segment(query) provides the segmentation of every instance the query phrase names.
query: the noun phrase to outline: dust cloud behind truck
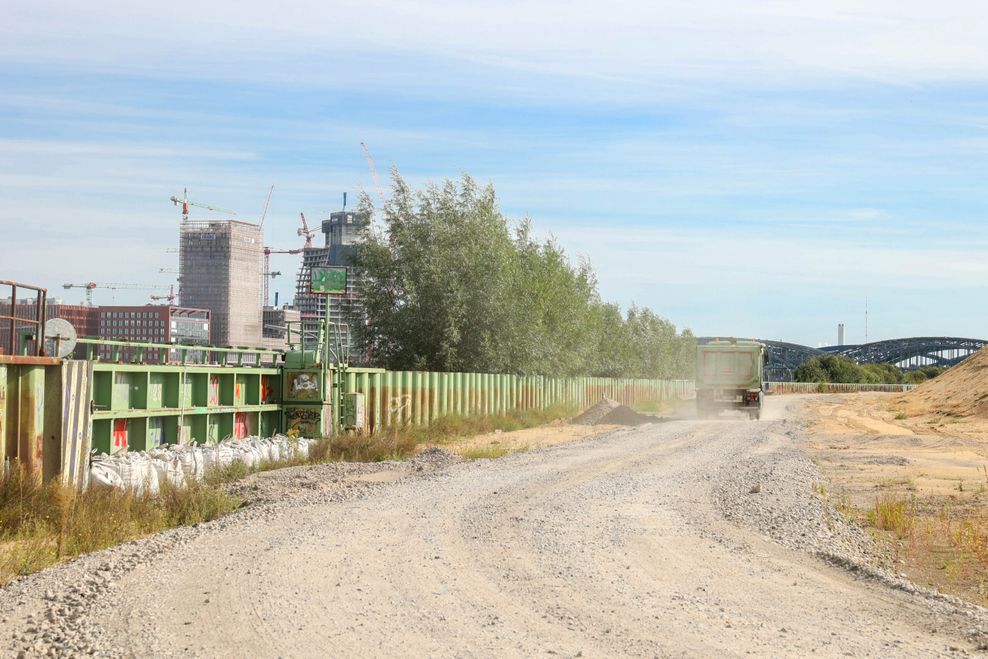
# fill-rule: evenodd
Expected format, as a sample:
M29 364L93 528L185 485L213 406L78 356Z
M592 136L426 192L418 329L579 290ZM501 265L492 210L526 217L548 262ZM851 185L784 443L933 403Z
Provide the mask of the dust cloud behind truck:
M729 340L717 340L697 346L696 383L696 401L698 418L708 418L716 416L723 410L736 410L745 412L753 419L760 419L763 402L763 367L766 354L764 345L755 341Z

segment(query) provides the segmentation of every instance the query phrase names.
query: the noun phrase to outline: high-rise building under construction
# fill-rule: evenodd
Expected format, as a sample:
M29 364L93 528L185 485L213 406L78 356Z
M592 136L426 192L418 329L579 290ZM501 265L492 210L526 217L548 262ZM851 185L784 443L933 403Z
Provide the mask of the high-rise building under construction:
M303 253L303 261L299 270L294 306L301 314L305 344L310 347L317 340L320 319L325 318L329 304L330 344L334 346L341 342L348 347L348 359L350 364L362 364L366 362L366 357L355 343L354 324L366 321L362 300L359 295L359 281L353 267L353 259L362 230L368 226L370 218L366 213L347 211L332 212L330 218L322 222L322 231L325 235L325 247L306 248ZM334 266L347 268L347 286L345 295L335 296L311 295L310 290L310 269L316 266Z
M213 345L247 347L260 346L262 334L261 283L263 255L263 231L259 225L234 220L202 221L189 220L181 223L180 250L180 286L179 299L182 306L210 310L210 341Z

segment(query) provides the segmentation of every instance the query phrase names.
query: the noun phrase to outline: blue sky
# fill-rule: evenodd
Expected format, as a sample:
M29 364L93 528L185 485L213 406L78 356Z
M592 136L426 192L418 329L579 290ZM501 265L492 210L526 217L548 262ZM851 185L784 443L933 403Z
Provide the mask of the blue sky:
M976 2L813 2L491 2L191 3L181 0L164 7L117 3L14 2L0 30L0 277L46 285L69 302L82 295L61 290L62 282L103 281L169 285L175 266L179 213L167 200L187 186L191 197L256 218L269 185L276 185L265 227L271 247L296 247L299 210L314 223L339 206L343 194L375 189L358 144L366 141L383 176L394 165L414 186L467 172L496 186L506 215L531 218L539 234L555 236L573 257L586 256L595 265L605 299L643 305L702 335L733 334L816 344L834 342L837 322L845 322L850 343L864 340L864 303L869 300L869 339L931 334L988 337L988 229L982 221L988 206L988 7ZM292 295L295 257L272 257L282 300ZM97 302L141 302L147 293L96 291Z

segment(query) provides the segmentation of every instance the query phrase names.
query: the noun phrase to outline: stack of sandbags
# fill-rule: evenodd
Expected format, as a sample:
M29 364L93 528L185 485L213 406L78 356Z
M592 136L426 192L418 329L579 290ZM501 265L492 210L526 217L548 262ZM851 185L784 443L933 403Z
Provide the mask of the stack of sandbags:
M241 440L227 439L215 445L177 445L158 447L147 452L126 452L113 455L102 454L92 457L90 468L90 480L91 484L133 489L138 494L146 493L157 494L161 483L167 482L177 486L183 486L192 481L201 481L210 469L226 467L239 461L249 469L254 469L263 463L308 458L310 445L316 441L304 438L294 439L279 435L271 438L249 437Z

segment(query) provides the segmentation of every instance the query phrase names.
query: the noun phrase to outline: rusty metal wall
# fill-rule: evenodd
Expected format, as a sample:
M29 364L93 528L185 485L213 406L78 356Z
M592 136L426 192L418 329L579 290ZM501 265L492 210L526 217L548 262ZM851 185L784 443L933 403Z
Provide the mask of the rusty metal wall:
M44 468L44 450L47 438L60 436L60 423L48 412L60 409L60 402L54 393L60 391L60 367L56 359L43 358L0 356L0 441L0 456L5 462L17 460L27 468L41 474Z
M866 384L844 383L813 383L791 382L766 382L766 392L772 394L800 394L823 393L895 392L904 392L913 389L917 385L903 384Z
M67 361L62 364L62 430L59 450L61 479L65 484L74 483L84 488L88 485L89 467L89 455L92 447L91 434L91 418L93 363L89 361Z
M438 417L450 415L489 415L536 409L546 409L557 404L582 410L606 397L628 405L649 402L693 397L693 381L578 377L561 378L496 374L389 371L355 368L347 372L346 392L364 393L365 399L365 427L371 431L397 425L412 424L427 425Z

